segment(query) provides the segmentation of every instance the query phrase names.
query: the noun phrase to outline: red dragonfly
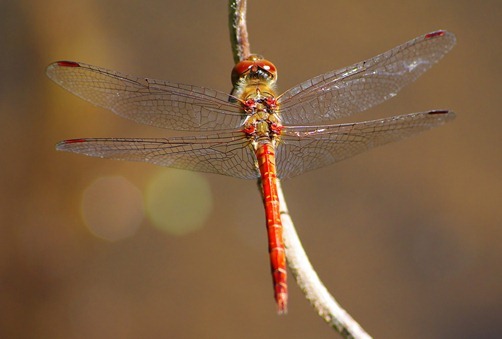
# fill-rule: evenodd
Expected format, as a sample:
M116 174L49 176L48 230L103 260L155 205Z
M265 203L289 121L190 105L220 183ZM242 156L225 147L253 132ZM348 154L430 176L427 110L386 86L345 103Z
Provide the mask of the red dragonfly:
M57 144L57 150L73 152L97 157L146 162L169 167L220 174L240 178L261 180L269 243L269 250L275 297L279 313L287 312L286 264L278 197L276 178L285 179L346 159L373 147L395 141L442 124L454 118L454 113L447 110L435 110L355 123L331 124L326 123L367 109L396 95L401 88L415 80L448 52L455 43L455 35L441 30L423 35L368 60L312 78L288 90L280 95L276 94L277 69L271 62L257 55L253 55L235 65L232 72L233 89L231 94L211 89L144 78L137 78L78 62L58 61L47 67L47 75L60 86L94 104L137 122L167 129L200 132L196 136L165 138L91 138L66 140Z

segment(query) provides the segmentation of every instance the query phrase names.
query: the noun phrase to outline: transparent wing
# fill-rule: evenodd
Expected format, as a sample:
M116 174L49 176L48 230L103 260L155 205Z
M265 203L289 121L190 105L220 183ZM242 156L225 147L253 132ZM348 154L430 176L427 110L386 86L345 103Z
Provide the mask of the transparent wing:
M344 124L319 126L286 127L283 131L279 145L276 152L278 177L283 179L293 177L308 171L323 167L353 156L377 146L400 140L407 137L440 125L453 119L455 114L449 111L430 111L397 116L370 121Z
M254 153L248 139L240 132L223 132L218 134L189 137L146 139L114 138L95 138L66 140L59 143L56 149L91 156L121 160L146 162L168 167L219 174L246 179L254 179L259 177ZM396 141L440 125L454 118L455 113L447 111L428 111L363 122L333 125L285 127L276 151L278 177L284 179L296 176L305 172L326 166L358 154L374 147Z
M455 44L455 36L451 33L444 31L436 31L416 38L387 52L370 59L345 68L317 76L290 89L281 95L278 99L281 105L281 119L286 124L313 124L332 120L365 110L396 95L399 90L416 79L444 56Z
M96 105L110 110L118 115L140 123L173 130L218 130L238 127L242 119L242 115L239 105L228 101L229 95L218 91L195 86L172 83L159 80L132 77L112 71L82 63L66 61L60 61L49 65L46 72L49 78L70 92Z
M97 157L121 160L146 162L162 166L204 172L219 174L246 179L254 179L259 177L259 173L255 164L255 157L247 139L239 132L223 132L225 133L204 136L163 139L98 138L66 140L58 143L56 148L61 151L67 151Z

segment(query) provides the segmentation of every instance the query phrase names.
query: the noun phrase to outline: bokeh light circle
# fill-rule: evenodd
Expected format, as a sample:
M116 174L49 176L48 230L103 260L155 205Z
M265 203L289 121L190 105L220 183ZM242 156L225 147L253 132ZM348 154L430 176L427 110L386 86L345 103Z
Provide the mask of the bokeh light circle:
M82 216L89 230L96 236L103 239L111 241L117 241L132 236L140 226L144 216L143 203L142 195L140 190L124 177L118 176L111 176L107 177L102 177L96 180L86 188L82 195L81 208Z
M193 172L168 169L170 170L164 170L152 178L147 187L146 192L146 212L148 217L154 226L165 232L176 235L183 235L195 231L203 226L212 209L212 197L210 187L206 179L200 174Z

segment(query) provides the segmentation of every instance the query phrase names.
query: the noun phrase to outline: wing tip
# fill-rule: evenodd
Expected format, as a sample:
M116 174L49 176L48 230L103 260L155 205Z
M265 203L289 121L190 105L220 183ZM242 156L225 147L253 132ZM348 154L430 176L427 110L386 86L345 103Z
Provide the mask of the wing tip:
M56 148L57 151L67 151L69 147L67 146L70 145L79 143L83 143L87 141L88 140L80 138L78 139L70 139L61 141L57 143L55 148Z
M428 112L427 113L431 115L440 115L444 114L455 115L455 112L452 111L447 109L438 109L436 110L432 110Z
M46 73L50 76L54 69L61 67L70 67L74 68L78 67L82 67L82 65L80 63L72 61L60 60L62 61L57 61L52 63L48 65L46 69Z
M444 122L446 122L452 120L456 117L456 113L452 111L448 110L432 110L426 113L431 116L437 116L440 118L442 118Z
M62 67L81 67L81 64L77 62L72 61L68 61L62 60L63 61L58 61L52 64Z
M436 31L435 31L425 34L425 38L427 39L439 37L443 36L448 33L446 30L438 30Z
M435 31L427 33L422 37L426 40L439 38L450 39L453 45L456 41L456 37L455 34L446 30L440 29Z

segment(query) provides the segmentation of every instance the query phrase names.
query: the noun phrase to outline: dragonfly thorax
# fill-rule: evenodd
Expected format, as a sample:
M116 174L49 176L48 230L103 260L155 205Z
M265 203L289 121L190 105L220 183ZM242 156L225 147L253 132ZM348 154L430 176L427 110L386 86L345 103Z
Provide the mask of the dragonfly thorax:
M253 141L266 140L277 140L280 135L283 128L276 114L272 114L264 112L259 112L247 117L245 122L242 131L247 137Z
M265 139L270 140L277 139L280 134L283 127L279 119L277 112L268 108L266 104L262 102L256 104L252 103L255 108L248 110L248 115L243 125L244 126L243 131L249 139L256 141ZM246 102L250 104L250 101Z
M274 91L266 83L247 86L244 87L241 92L241 103L243 111L247 116L243 124L246 134L250 135L254 133L258 133L261 136L276 134L279 130L274 127L280 125L280 120L278 114L278 108L279 108Z

